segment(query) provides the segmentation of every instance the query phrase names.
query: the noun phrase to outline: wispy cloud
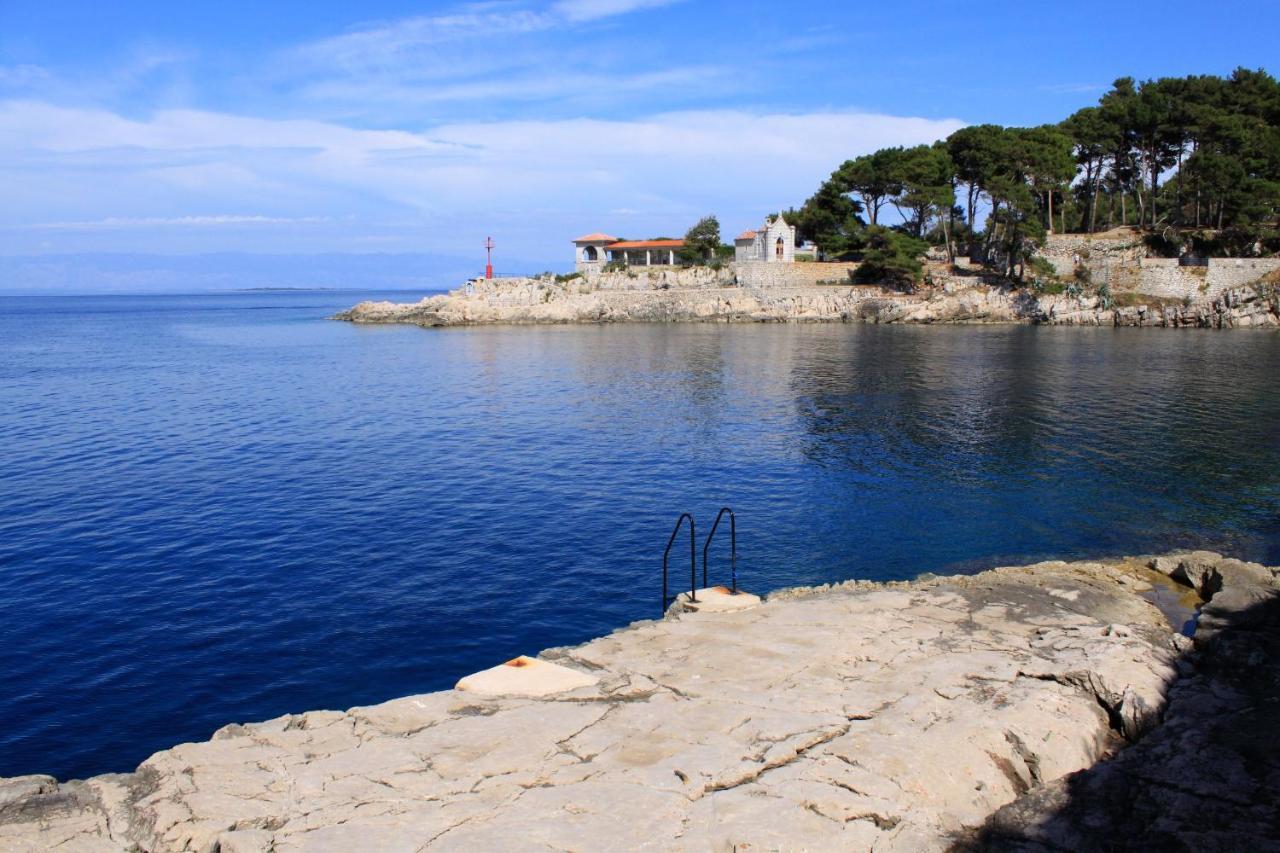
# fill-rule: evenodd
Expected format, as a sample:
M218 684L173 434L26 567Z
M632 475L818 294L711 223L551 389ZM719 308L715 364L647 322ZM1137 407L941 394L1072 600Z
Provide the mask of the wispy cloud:
M465 11L452 14L413 17L369 26L300 46L291 52L295 57L323 65L334 65L348 71L393 66L407 55L429 47L482 37L493 39L507 35L539 31L555 25L556 19L548 14L531 10L512 9L495 11Z
M223 214L217 215L166 217L109 217L97 220L38 223L28 226L34 230L68 231L110 229L193 228L228 226L289 225L326 222L330 221L330 217L277 217L258 215Z
M642 10L672 5L683 0L560 0L552 6L554 12L572 22L592 21Z
M0 87L20 88L48 80L51 76L47 69L40 66L28 64L20 64L8 66L0 66Z
M297 49L300 56L336 63L346 68L389 64L408 53L446 43L455 43L461 40L482 39L490 43L499 43L504 36L538 32L570 24L579 24L675 4L685 0L559 0L548 8L542 9L513 4L488 3L467 5L445 14L416 16L366 25L346 33L312 42Z
M584 71L551 73L539 70L524 76L444 82L427 87L394 81L350 79L329 80L306 86L302 91L306 96L318 99L373 104L420 104L501 99L532 101L567 99L579 102L602 96L615 100L622 95L665 90L670 91L673 87L709 88L729 78L730 69L707 65L622 73L589 74Z
M491 110L504 103L558 99L580 102L608 93L613 96L704 80L712 63L675 63L640 66L628 59L628 53L609 50L598 41L563 42L567 35L606 19L679 3L685 0L563 0L535 8L526 2L471 4L446 13L379 22L295 47L280 54L273 71L307 101L335 107L339 115L366 114L376 106L416 110L427 104L482 102Z

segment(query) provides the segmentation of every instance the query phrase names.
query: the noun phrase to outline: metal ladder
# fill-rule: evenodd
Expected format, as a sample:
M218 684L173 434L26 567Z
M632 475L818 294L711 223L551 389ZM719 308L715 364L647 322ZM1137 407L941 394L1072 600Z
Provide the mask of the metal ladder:
M687 519L689 530L690 568L690 579L689 598L691 603L697 603L696 592L697 584L696 537L695 521L692 514L687 512L680 515L673 529L663 554L662 589L661 609L663 614L679 595L668 596L669 556L683 524ZM736 517L732 509L726 506L721 508L704 543L702 555L702 585L705 589L708 584L708 558L709 548L723 518L727 514L730 520L731 551L730 555L731 573L731 594L737 595L736 574Z

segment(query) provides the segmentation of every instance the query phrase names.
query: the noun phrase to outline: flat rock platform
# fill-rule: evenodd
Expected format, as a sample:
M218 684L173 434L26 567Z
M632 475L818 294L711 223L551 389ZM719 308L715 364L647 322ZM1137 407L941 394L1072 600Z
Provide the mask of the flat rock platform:
M751 609L673 612L577 647L546 650L538 657L589 677L544 697L501 697L451 690L342 711L315 711L220 729L209 742L180 745L152 756L134 772L61 783L43 775L0 780L0 851L306 851L787 850L1092 849L1088 815L1104 813L1072 799L1071 781L1121 761L1175 722L1167 713L1180 689L1218 690L1201 676L1201 634L1220 641L1276 600L1276 570L1200 552L1168 557L1035 565L905 583L867 583L776 592ZM1255 840L1273 831L1264 784L1276 768L1244 760L1224 794L1244 804ZM1206 597L1195 642L1175 629L1200 603ZM1160 595L1175 586L1185 594L1175 607ZM1185 703L1185 725L1195 725L1195 702Z

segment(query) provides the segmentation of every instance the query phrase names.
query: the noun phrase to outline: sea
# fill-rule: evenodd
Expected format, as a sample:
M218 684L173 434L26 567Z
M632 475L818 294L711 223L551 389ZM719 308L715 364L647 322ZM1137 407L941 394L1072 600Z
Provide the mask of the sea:
M1280 564L1280 334L1270 331L772 324L658 324L434 329L354 325L327 318L362 299L417 300L423 293L297 292L148 296L0 297L0 777L43 772L64 779L132 769L157 749L208 738L218 727L314 709L343 709L451 687L459 677L519 655L583 641L661 613L664 550L680 513L695 517L696 582L706 544L710 584L731 582L729 515L708 546L704 539L722 506L735 514L738 586L753 592L855 579L900 579L1040 561L1204 548ZM692 582L688 528L681 529L667 560L671 594Z

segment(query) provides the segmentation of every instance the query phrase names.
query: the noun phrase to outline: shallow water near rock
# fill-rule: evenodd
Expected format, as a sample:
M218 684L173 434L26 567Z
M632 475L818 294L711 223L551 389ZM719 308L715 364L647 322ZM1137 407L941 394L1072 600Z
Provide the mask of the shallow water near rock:
M1168 621L1171 629L1187 637L1193 637L1203 601L1195 591L1155 571L1144 572L1151 589L1143 591L1141 596L1156 606Z
M896 579L1052 559L1204 547L1275 565L1280 554L1280 335L1266 332L958 327L645 325L433 330L351 326L323 318L372 294L261 293L196 297L3 298L0 310L0 681L0 775L47 772L63 778L131 768L156 749L206 737L223 724L318 708L342 708L450 686L462 675L550 646L578 643L659 611L661 550L679 511L695 512L701 537L722 504L738 511L739 583L750 592L858 578ZM713 547L711 584L727 582L723 541Z

